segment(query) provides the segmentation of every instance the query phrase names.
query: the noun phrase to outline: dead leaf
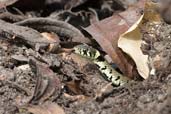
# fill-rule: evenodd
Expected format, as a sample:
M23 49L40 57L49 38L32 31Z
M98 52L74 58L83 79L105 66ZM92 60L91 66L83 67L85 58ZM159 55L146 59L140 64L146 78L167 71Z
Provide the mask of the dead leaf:
M63 59L68 60L70 60L75 61L73 62L77 64L79 69L81 70L79 71L82 71L85 65L93 63L88 59L86 59L76 54L72 53L69 55L65 55L67 54L63 53Z
M112 93L113 92L113 88L112 83L109 83L96 92L95 99L97 100L101 100L105 98L103 97L105 97Z
M59 36L57 36L57 35L53 33L44 32L40 34L44 36L42 37L44 37L49 40L56 42L57 42L58 45L60 41Z
M18 1L20 0L0 0L0 8L3 8L13 4Z
M142 15L136 23L127 31L123 34L120 37L118 42L118 46L134 60L137 67L137 69L140 75L145 79L147 79L149 75L148 58L148 56L143 54L141 49L140 48L143 41L142 40L142 34L140 28L144 28L142 27L146 25L143 23L153 23L160 22L160 16L156 11L155 4L150 3L152 2L148 2L145 4L145 8L144 15ZM149 31L151 28L152 27L148 27Z
M129 27L138 20L141 15L138 11L142 10L143 9L145 0L141 0L135 7L132 7L125 11L121 13L114 15L99 22L94 23L90 26L84 29L88 32L89 32L102 48L112 59L114 63L116 63L122 72L126 75L130 77L132 77L133 73L133 69L134 65L132 61L130 59L126 58L124 54L122 52L118 47L117 45L119 37L121 34L128 30Z
M15 23L16 25L25 26L36 29L36 30L41 31L47 31L55 33L60 36L65 37L70 39L65 40L63 39L66 43L66 41L73 42L86 43L90 43L90 40L84 36L84 34L78 29L72 25L66 22L57 20L50 18L45 18L39 17L41 18L36 17L38 18L32 18L26 19L22 21ZM36 39L35 37L34 41ZM50 41L49 39L48 41Z
M60 39L58 35L53 33L50 33L45 32L41 33L42 36L47 39L51 41L56 42L54 43L49 44L48 51L51 52L57 52L60 46Z
M171 13L170 14L171 10L171 1L169 0L160 0L159 3L159 11L163 19L167 24L171 24L171 17L170 19Z
M82 93L81 90L80 85L80 81L78 80L79 81L75 80L72 80L74 81L67 82L66 85L70 91L71 90L74 94L78 94L77 95Z
M66 93L64 93L64 96L71 101L75 101L80 103L83 102L81 103L85 102L90 99L90 97L83 95L76 95L72 96Z
M0 20L0 31L3 31L4 32L4 36L2 37L8 38L10 40L17 42L21 42L25 44L27 44L34 48L37 46L38 51L40 48L40 47L44 49L46 47L50 44L56 43L55 42L48 40L42 36L39 32L33 29L26 27L16 25L6 22L2 20Z
M39 105L30 105L25 108L30 112L34 114L65 114L64 110L57 104L56 103L46 102L46 103Z
M36 74L37 78L37 81L35 89L32 97L29 102L29 103L36 102L43 102L47 100L48 99L54 100L57 96L58 97L61 91L61 87L62 87L60 80L58 78L48 66L48 65L45 64L40 62L37 60L33 58L31 58L31 60L29 62L32 69Z

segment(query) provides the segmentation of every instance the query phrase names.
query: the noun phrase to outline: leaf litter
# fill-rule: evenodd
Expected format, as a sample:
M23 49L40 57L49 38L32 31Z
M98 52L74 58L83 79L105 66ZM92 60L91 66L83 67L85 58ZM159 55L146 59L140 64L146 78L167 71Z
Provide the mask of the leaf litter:
M44 3L37 4L33 2L34 6L45 6L46 8L39 12L39 9L44 7L35 7L34 13L30 13L26 7L23 9L22 5L32 3L23 1L18 8L23 12L24 16L19 19L18 15L23 16L10 9L12 5L8 6L11 15L3 13L4 17L0 23L8 26L2 26L0 34L1 35L0 44L0 71L4 71L0 75L0 95L1 99L0 106L0 112L5 113L18 113L20 114L30 112L37 114L52 113L74 114L81 113L85 114L100 113L107 114L118 113L168 113L171 105L169 101L170 97L170 61L169 50L170 52L170 33L168 28L171 27L163 21L159 24L153 23L154 18L150 18L150 15L146 15L145 9L150 8L144 7L145 0L141 0L135 5L126 7L122 0L118 2L109 0L93 1L88 0L70 1L55 0L53 1L48 0ZM100 73L95 66L91 62L72 53L62 48L69 48L71 51L73 46L80 43L87 43L92 45L101 51L104 55L107 54L124 74L133 78L142 77L147 79L143 81L134 81L122 87L115 88L108 82L102 78ZM143 44L138 44L138 52L132 57L130 52L125 52L118 47L120 35L125 37L129 33L136 36L129 31L135 24L138 19L145 22L146 26L137 27L143 31L139 31L142 35L142 39L138 39L147 43ZM140 59L143 54L147 54L151 61L148 61L150 69L157 71L152 75L143 75L135 69L139 69L139 65L145 62L134 58L138 53L141 53ZM57 20L48 18L51 13L55 13L58 17ZM98 22L94 21L90 24L86 21L93 18L102 19ZM69 10L63 10L64 14L59 11L54 12L54 7L60 9L62 7ZM85 31L86 29L92 36L92 39ZM76 20L80 17L82 17L80 23ZM99 18L101 12L104 16L103 18ZM29 110L22 110L23 106ZM24 92L26 89L31 95ZM152 35L149 29L153 30L153 34ZM127 40L124 46L129 44ZM137 49L134 45L132 50ZM59 18L61 16L65 17L65 19ZM6 81L10 82L10 84L4 83ZM75 17L71 16L71 12ZM95 1L97 4L93 5ZM28 17L28 15L34 17ZM15 6L12 2L11 4ZM7 19L12 21L5 20Z
M149 23L159 24L160 23L160 19L159 12L158 14L156 10L155 12L155 4L153 4L149 2L148 1L145 5L145 8L144 13L140 18L128 31L121 35L121 36L118 42L118 46L125 52L132 57L132 58L135 62L137 67L137 69L140 75L145 79L147 79L149 75L150 70L149 72L148 59L148 55L144 55L141 50L141 45L143 41L142 40L142 34L140 29L145 27L142 26L146 26ZM155 31L149 26L145 28L149 31ZM148 20L148 22L144 22L147 20Z

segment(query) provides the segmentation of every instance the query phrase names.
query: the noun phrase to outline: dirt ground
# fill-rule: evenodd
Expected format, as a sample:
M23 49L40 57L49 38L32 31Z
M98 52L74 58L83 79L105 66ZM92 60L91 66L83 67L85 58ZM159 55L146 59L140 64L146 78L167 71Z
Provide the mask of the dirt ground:
M27 111L19 108L27 102L32 98L32 101L41 100L38 102L43 102L42 98L34 99L32 95L35 91L36 86L37 82L37 74L32 70L30 61L31 57L40 58L43 64L39 65L37 62L36 65L46 69L46 65L43 63L48 63L48 68L50 69L50 73L55 74L55 75L60 83L56 82L63 88L57 89L53 99L48 97L45 101L52 101L56 103L63 108L66 114L170 114L171 112L171 53L171 26L163 22L158 29L157 27L157 39L149 38L148 34L144 35L143 39L147 44L142 46L142 51L150 57L149 61L149 65L151 68L156 70L156 74L149 76L148 80L138 81L133 81L121 87L111 87L108 82L101 75L101 74L94 64L87 60L73 53L64 52L56 54L48 52L38 52L34 49L24 43L16 42L12 42L7 39L2 37L0 40L0 114L31 114ZM41 69L37 68L41 75L46 75ZM73 26L77 26L78 23L73 22ZM80 22L79 24L88 24L86 23ZM50 15L55 17L55 13ZM102 19L106 16L102 15ZM65 43L61 46L65 47ZM104 88L106 92L102 92ZM108 12L109 16L111 12ZM54 77L51 81L53 82ZM98 14L103 14L102 12ZM52 91L49 89L50 93Z

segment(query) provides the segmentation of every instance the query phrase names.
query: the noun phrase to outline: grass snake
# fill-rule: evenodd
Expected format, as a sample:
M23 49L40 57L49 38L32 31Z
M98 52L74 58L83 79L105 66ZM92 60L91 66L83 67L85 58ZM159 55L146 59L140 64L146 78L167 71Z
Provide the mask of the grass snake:
M98 66L98 68L103 75L106 80L107 78L107 80L112 82L112 84L116 86L120 86L124 84L129 82L130 80L131 79L127 77L122 75L122 74L118 72L104 59L101 55L99 51L92 47L85 44L81 44L74 47L74 52L79 55L81 55L81 56L91 60L92 62Z

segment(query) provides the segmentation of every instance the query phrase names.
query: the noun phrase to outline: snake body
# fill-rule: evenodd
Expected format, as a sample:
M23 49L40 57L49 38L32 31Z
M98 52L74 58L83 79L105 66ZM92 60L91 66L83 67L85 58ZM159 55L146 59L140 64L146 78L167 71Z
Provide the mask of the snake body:
M107 80L112 82L112 84L116 86L120 86L124 84L129 82L131 80L128 77L124 76L120 73L118 72L113 68L112 67L105 59L103 59L99 51L90 46L89 46L85 44L80 44L82 45L78 45L74 47L74 51L75 53L93 61L93 63L97 65L100 71Z

